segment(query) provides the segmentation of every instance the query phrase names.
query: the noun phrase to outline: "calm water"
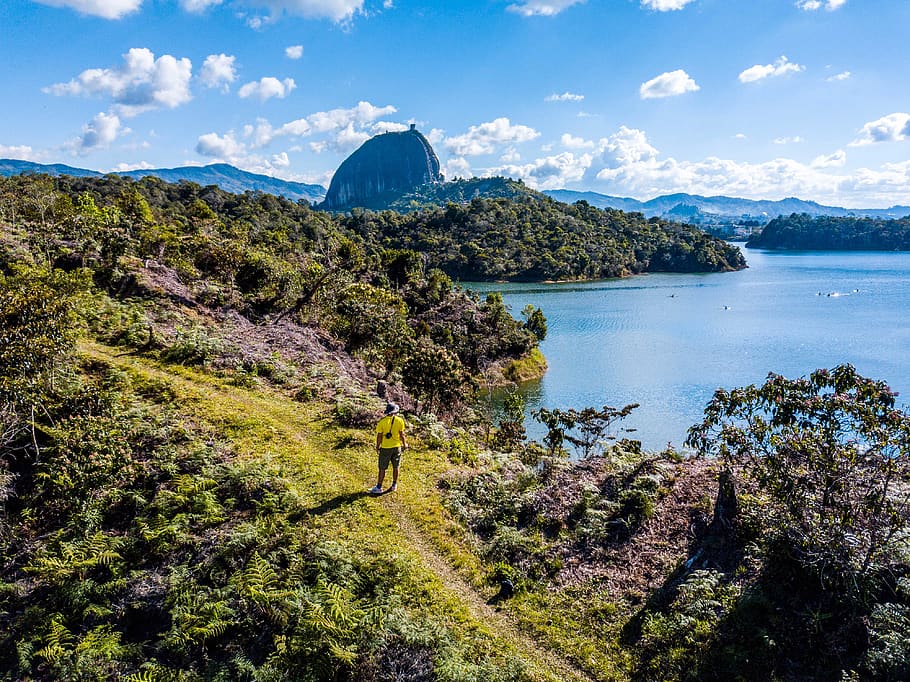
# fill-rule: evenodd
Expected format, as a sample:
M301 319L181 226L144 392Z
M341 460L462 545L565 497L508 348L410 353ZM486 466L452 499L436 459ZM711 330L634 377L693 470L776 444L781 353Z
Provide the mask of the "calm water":
M774 252L744 249L750 269L735 273L696 275L661 274L581 284L510 284L464 285L481 292L499 290L516 317L527 303L542 309L548 319L549 333L541 347L550 366L543 380L524 386L529 411L539 408L642 404L624 423L648 449L661 449L669 442L681 446L688 427L697 422L716 388L761 383L771 371L790 377L802 376L815 369L850 362L865 376L884 380L901 393L900 404L910 407L910 253ZM538 424L527 423L533 437L543 435Z

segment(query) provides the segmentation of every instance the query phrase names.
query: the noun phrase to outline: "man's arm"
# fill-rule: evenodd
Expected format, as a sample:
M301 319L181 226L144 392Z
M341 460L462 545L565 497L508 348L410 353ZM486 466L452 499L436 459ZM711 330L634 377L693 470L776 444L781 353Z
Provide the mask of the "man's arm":
M407 443L405 433L405 423L402 419L402 428L400 432L400 438L402 446L402 449L407 449Z
M381 432L377 432L376 437L376 448L378 451L381 447L381 444L383 435Z

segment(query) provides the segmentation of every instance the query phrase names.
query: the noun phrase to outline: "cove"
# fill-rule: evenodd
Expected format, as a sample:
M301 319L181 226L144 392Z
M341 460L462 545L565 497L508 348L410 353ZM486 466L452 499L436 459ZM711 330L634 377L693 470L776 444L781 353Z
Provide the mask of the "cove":
M884 380L900 394L898 405L910 407L910 252L790 252L743 249L750 267L740 272L708 274L652 274L618 280L548 284L462 284L481 294L498 290L516 317L526 304L541 308L548 320L548 334L541 346L550 367L543 379L520 386L527 400L528 436L539 439L544 430L528 415L538 407L561 408L611 405L617 407L636 402L641 405L621 426L637 429L628 436L641 440L647 450L661 449L669 443L681 448L688 428L699 420L715 389L763 382L770 371L794 378L820 368L851 362L865 376Z

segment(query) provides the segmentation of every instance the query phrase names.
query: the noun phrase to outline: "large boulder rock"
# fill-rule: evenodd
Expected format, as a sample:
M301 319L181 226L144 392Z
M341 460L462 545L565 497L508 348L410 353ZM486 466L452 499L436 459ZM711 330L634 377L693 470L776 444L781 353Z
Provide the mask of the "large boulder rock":
M330 210L342 210L355 207L374 208L384 208L390 201L423 185L442 182L439 160L427 139L412 125L409 131L381 134L368 140L342 163L333 177L322 208Z

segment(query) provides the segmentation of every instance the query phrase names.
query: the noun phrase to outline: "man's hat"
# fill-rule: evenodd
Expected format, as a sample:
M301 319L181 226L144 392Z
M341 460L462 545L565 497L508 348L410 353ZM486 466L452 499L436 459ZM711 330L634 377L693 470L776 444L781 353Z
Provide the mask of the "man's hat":
M385 410L385 415L390 415L398 413L400 409L398 405L390 402L391 403L387 403Z

